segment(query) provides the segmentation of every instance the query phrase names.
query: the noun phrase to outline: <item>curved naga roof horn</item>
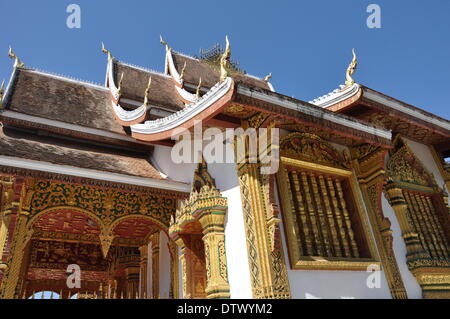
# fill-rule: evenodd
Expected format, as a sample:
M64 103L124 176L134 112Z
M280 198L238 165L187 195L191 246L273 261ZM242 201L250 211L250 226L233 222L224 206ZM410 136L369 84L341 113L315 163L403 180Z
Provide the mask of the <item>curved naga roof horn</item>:
M224 52L221 57L220 62L220 82L221 82L225 81L228 76L228 74L227 70L231 55L231 50L230 43L227 35L226 37L226 48Z
M358 63L355 51L355 49L352 49L353 58L347 69L346 74L346 78L345 87L351 87L355 82L352 76L355 73Z

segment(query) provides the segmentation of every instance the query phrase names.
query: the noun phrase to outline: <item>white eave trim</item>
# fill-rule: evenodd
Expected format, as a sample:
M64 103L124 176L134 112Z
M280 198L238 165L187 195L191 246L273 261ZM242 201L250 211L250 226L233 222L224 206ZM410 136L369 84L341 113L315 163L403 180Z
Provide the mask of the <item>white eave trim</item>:
M343 117L337 114L330 114L320 109L316 109L312 106L301 102L300 101L296 102L280 98L281 97L269 95L258 91L255 91L245 87L239 86L236 91L240 94L258 99L270 103L282 106L291 109L319 118L326 120L351 128L355 129L387 139L391 140L392 136L391 131L384 130L366 125L356 120L351 120Z
M143 116L146 112L147 110L147 106L143 104L134 110L128 111L123 108L122 108L120 104L116 104L114 101L110 101L115 114L121 121L126 122L131 122L136 120Z
M441 120L427 115L422 113L421 112L402 105L402 103L388 98L380 94L369 89L368 90L364 89L363 92L363 97L364 97L370 100L392 108L401 112L407 114L424 121L438 126L443 128L450 131L450 123Z
M195 103L189 105L185 108L167 117L151 121L147 121L142 124L136 124L131 126L131 132L143 134L154 134L170 130L193 118L216 102L228 92L232 85L233 81L229 76L224 82L218 83L212 88Z
M131 137L111 132L93 128L90 128L73 124L63 122L25 114L13 111L5 110L0 112L0 116L9 118L17 120L21 120L25 121L54 127L58 128L65 129L88 134L120 140L130 142L148 145L148 143L141 142Z
M330 93L320 97L314 100L309 102L309 103L322 107L326 108L327 107L336 104L357 94L360 88L359 84L355 83L354 85L348 88L344 89L343 89L341 85L341 89L337 89Z
M93 179L139 186L161 189L170 191L174 191L186 193L190 193L190 185L179 182L175 182L171 181L132 176L122 174L106 172L90 169L80 168L67 165L61 165L38 161L0 155L0 165L4 166L41 171L46 172Z
M172 55L172 50L168 49L166 49L166 59L169 73L176 82L181 86L183 85L183 82L175 66Z

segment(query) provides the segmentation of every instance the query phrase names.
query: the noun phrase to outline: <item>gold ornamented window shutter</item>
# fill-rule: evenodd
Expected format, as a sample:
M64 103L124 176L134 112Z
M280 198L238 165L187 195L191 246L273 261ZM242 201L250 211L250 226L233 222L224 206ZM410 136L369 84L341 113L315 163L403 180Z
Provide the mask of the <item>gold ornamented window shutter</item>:
M357 190L356 181L345 158L338 151L315 135L300 133L291 133L280 142L281 166L278 176L278 185L291 264L293 269L329 269L352 270L366 270L368 265L376 263L375 258L376 254L365 215L363 213L363 206Z

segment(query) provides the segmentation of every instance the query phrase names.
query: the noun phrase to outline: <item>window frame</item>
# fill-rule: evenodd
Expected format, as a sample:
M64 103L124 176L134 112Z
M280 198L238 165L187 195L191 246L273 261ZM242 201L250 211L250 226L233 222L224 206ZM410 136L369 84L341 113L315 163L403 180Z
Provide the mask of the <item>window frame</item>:
M376 265L381 270L381 263L369 223L367 213L358 184L357 180L353 172L350 170L308 162L288 157L280 156L280 168L277 174L277 183L278 195L282 213L285 237L287 246L291 269L296 270L335 270L358 271L367 271L370 266ZM300 251L297 240L292 213L295 209L292 205L292 195L286 166L314 171L320 173L328 174L347 179L349 186L350 184L355 211L351 213L356 213L362 229L358 230L362 235L367 245L368 253L371 258L322 257L324 256L300 256Z

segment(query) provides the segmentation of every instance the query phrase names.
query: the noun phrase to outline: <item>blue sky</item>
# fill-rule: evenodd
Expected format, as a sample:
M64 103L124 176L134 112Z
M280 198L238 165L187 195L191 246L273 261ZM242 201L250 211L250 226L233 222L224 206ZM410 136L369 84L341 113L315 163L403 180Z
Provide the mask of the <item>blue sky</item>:
M200 48L208 48L218 42L223 43L225 34L229 35L232 46L232 55L248 73L262 77L273 72L272 82L278 92L307 101L331 91L344 82L346 68L351 59L351 48L356 48L360 65L354 79L362 84L446 118L450 117L448 93L450 89L450 0L432 0L428 1L406 0L388 1L374 0L256 1L152 1L132 0L125 1L43 0L38 1L0 0L0 79L9 79L13 62L7 58L8 45L12 45L15 52L29 66L86 80L103 83L107 58L99 51L102 40L116 57L126 62L162 71L164 64L164 49L158 42L161 33L175 50L193 55L198 54ZM382 29L368 29L366 7L371 3L381 5ZM68 29L66 8L71 2L81 6L81 29Z

